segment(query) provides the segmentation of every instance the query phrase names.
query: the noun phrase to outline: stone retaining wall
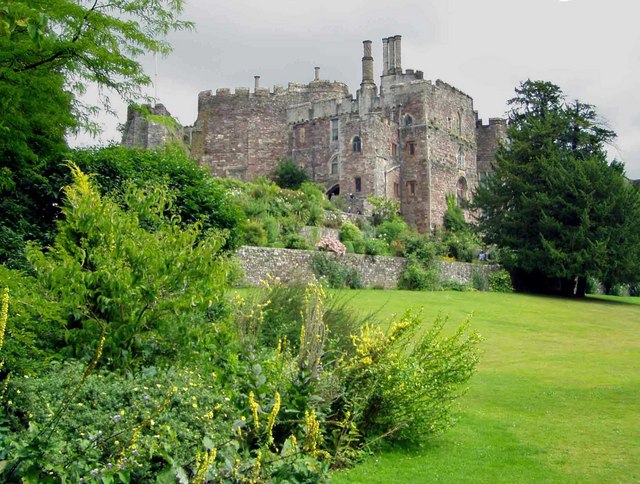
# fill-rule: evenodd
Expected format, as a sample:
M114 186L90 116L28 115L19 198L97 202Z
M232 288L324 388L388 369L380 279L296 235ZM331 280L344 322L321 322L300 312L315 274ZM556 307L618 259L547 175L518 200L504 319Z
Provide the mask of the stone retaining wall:
M237 250L237 255L241 268L245 274L245 283L251 285L259 285L261 280L266 280L270 276L285 282L307 282L313 277L312 258L316 251L244 246ZM339 261L346 267L356 269L359 273L363 287L396 288L401 275L406 265L406 259L397 257L371 256L356 254L346 254L341 256L333 253L327 253L329 257ZM464 263L458 262L439 261L440 275L446 281L453 281L465 284L471 283L473 271L481 271L487 273L497 270L497 266Z

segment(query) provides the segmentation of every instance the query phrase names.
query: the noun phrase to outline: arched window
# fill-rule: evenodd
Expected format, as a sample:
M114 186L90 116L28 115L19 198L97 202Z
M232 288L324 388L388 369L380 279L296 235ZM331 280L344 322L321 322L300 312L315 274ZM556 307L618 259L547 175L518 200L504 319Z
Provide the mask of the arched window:
M362 149L362 146L361 139L359 136L355 136L353 139L352 145L353 147L353 152L358 153L360 153Z
M462 135L462 116L461 112L458 112L457 115L457 129L458 135Z
M333 175L338 175L339 173L339 166L338 157L339 156L335 155L331 158L330 163L330 174Z
M467 199L467 182L464 177L460 177L457 183L456 192L457 206L461 206L463 202Z
M462 146L460 146L457 155L457 168L460 170L464 169L464 152Z
M413 123L413 119L411 115L407 114L404 118L404 125L407 126L411 126Z

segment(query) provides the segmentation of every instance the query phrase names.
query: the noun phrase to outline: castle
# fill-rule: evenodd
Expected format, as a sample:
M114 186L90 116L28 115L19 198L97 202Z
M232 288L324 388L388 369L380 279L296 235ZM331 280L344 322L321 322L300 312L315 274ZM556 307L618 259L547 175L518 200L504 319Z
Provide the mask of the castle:
M215 176L238 178L247 181L271 174L279 161L287 157L304 168L311 179L326 186L327 195L349 195L354 211L367 212L367 196L372 195L399 201L401 213L409 223L424 232L442 224L447 194L455 194L459 201L467 198L482 176L489 171L498 145L505 138L506 122L502 119L491 119L485 126L474 110L471 97L444 82L425 80L422 71L401 68L401 35L383 39L383 66L379 89L374 81L372 41L363 41L362 80L354 99L345 83L322 80L317 66L314 79L307 84L289 83L287 88L276 86L272 90L260 86L260 77L256 75L253 93L249 88L221 89L201 92L198 97L198 115L195 125L183 128L192 155ZM164 126L148 122L136 111L130 110L122 144L145 147L160 144L169 134ZM169 114L161 104L154 108L154 114Z

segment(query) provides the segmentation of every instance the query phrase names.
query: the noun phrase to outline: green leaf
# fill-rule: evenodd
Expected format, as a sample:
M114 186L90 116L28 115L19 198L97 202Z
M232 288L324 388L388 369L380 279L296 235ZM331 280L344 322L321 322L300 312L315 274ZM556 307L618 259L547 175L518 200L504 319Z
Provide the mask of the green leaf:
M189 478L187 473L183 467L178 467L175 473L176 478L180 484L189 484Z

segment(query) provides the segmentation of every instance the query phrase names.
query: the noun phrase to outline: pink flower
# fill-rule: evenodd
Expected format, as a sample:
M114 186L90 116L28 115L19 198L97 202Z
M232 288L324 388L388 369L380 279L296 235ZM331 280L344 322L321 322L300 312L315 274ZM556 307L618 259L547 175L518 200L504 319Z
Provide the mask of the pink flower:
M337 254L344 255L346 252L346 247L338 240L332 237L323 237L316 245L316 249L320 250L337 253Z

